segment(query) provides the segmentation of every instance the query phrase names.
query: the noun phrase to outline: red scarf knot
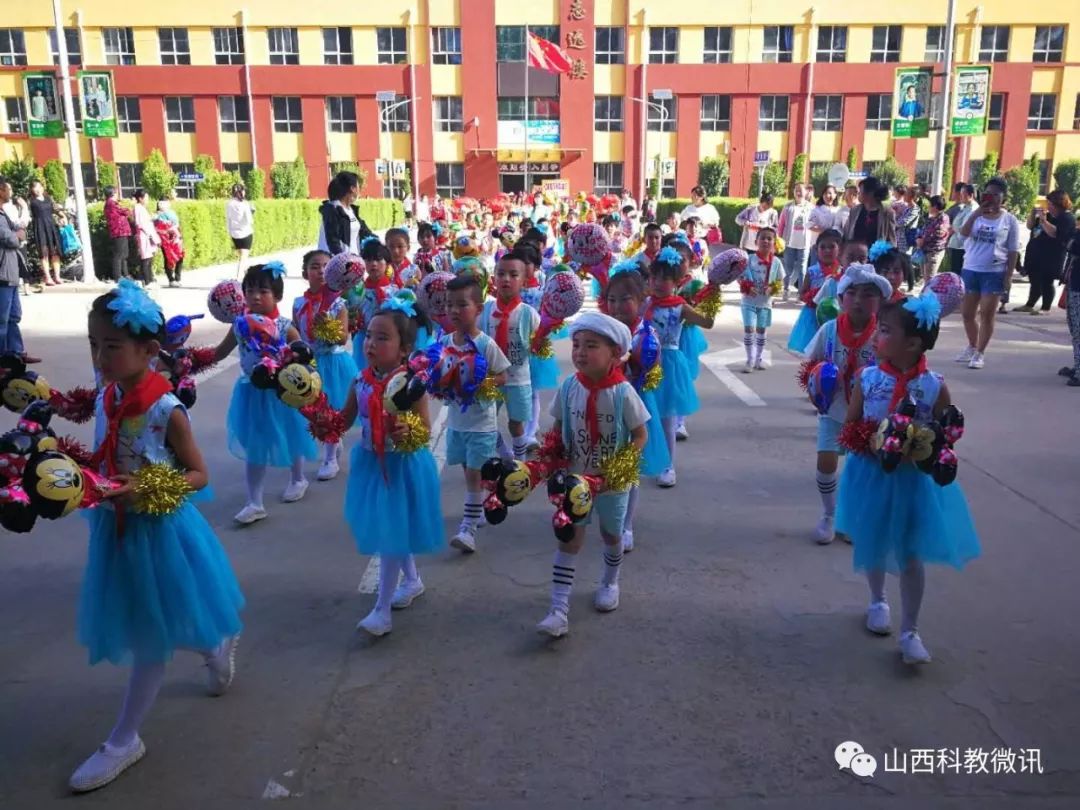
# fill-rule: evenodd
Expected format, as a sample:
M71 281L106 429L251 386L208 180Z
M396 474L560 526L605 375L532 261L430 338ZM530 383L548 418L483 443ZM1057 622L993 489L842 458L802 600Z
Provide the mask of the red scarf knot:
M675 294L662 297L650 297L644 318L647 320L654 320L654 310L657 308L671 308L686 305L685 299Z
M378 377L374 369L369 366L362 371L362 379L371 390L368 399L368 415L371 428L372 446L382 469L384 480L388 481L385 463L387 424L385 409L383 403L386 386L396 373L405 368L400 366L382 377Z
M509 357L509 331L512 314L521 303L521 297L516 295L504 305L499 299L495 300L494 312L499 318L494 337L496 343L505 356Z
M894 413L899 404L906 398L908 384L927 371L926 355L922 355L915 366L905 371L901 371L887 361L882 361L879 365L880 369L891 376L896 380L895 386L888 410L890 414Z
M848 350L845 367L841 372L846 402L850 400L852 382L859 369L858 360L858 353L871 339L877 329L877 315L873 314L867 324L859 333L855 332L846 313L841 313L837 318L837 336L841 344Z
M388 292L386 288L390 285L390 278L384 274L380 277L376 279L369 278L370 276L365 279L364 285L365 289L373 291L377 302L380 306L386 300Z
M600 439L600 431L597 406L599 392L627 381L620 367L616 366L609 370L607 375L598 381L594 381L579 371L576 375L577 381L588 390L586 409L586 421L591 446L596 446Z
M304 338L310 341L314 340L313 334L314 322L319 314L330 307L339 294L324 285L319 291L308 290L303 293L304 301L298 314L298 326L304 329Z

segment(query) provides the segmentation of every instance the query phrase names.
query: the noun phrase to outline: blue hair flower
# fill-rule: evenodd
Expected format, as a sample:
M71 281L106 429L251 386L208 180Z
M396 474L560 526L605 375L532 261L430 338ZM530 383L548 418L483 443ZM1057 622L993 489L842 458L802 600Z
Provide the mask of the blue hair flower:
M683 259L681 254L669 245L661 249L657 257L656 261L673 266L681 266Z
M270 272L274 278L283 278L287 272L285 265L280 261L275 260L264 264L264 269Z
M535 226L538 231L546 235L549 233L549 225L545 222L541 222Z
M443 229L439 222L435 222L431 224L431 226L433 235L437 237L441 236Z
M636 259L628 259L619 262L609 270L609 279L620 273L629 272L641 272L642 266L640 262Z
M688 246L688 248L691 244L689 238L685 232L680 230L680 231L673 232L673 236L670 242L677 242L682 243Z
M887 240L879 239L870 246L868 253L869 262L875 262L881 257L890 251L894 250L895 246Z
M416 316L416 307L417 299L414 293L409 290L399 290L385 300L380 307L380 311L399 311L403 313L408 317L412 318Z
M367 236L359 243L358 250L363 251L364 247L371 242L377 242L381 241L375 236Z
M903 305L906 310L913 313L920 329L930 329L937 325L941 316L941 304L936 294L931 293L916 297L909 297Z
M112 320L115 326L129 329L137 334L141 332L156 333L165 319L160 306L136 283L129 279L122 279L117 284L113 299L107 306L113 313Z

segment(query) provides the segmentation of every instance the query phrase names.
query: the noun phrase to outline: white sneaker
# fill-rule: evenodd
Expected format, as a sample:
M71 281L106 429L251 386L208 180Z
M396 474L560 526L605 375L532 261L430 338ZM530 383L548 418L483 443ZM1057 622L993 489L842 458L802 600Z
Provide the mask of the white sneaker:
M673 468L669 467L662 472L658 477L658 485L663 488L671 488L675 486L677 481L676 473Z
M927 663L931 661L931 655L924 645L920 637L916 631L909 631L902 634L899 641L899 646L902 657L903 663L911 665Z
M398 610L408 608L412 603L417 598L425 592L423 581L418 578L412 582L404 578L393 593L391 604L392 609Z
M745 362L745 363L742 369L742 373L749 374L753 372L754 368L754 364L749 360Z
M249 525L258 521L266 518L268 514L264 507L248 503L234 517L235 521L243 525Z
M208 694L214 697L224 695L230 686L235 676L235 658L240 635L236 634L223 642L214 653L206 659L206 665L208 669L208 683L207 690Z
M456 534L451 538L450 543L451 546L460 550L464 553L470 554L476 551L476 527L468 521L462 521Z
M146 754L146 748L140 737L136 736L130 745L122 749L103 743L96 752L80 765L70 778L69 787L73 792L82 793L100 788L114 780L125 770L139 761Z
M609 585L605 584L601 584L594 597L594 606L598 612L610 612L616 610L619 604L619 587L617 582Z
M759 357L754 363L753 370L765 370L769 368L769 364L762 358Z
M983 353L976 351L972 356L968 364L968 369L982 369L985 364Z
M622 534L622 549L624 553L628 553L634 550L634 539L632 531L624 531Z
M305 478L298 481L292 482L287 486L282 495L282 501L288 503L297 502L301 500L307 492L309 485L309 481Z
M340 470L338 462L335 454L335 458L323 462L318 471L317 476L317 480L322 481L326 481L334 479L338 474Z
M680 423L677 427L675 432L676 440L681 441L688 440L689 436L688 430L685 425L685 423Z
M832 543L835 538L834 520L833 516L823 515L816 526L815 533L816 542L820 545L826 545Z
M556 638L562 637L568 633L568 618L566 614L557 610L551 610L547 615L537 626L537 631L543 634Z
M389 612L381 612L377 610L372 610L367 616L359 621L356 626L356 630L363 630L375 637L380 637L391 632L392 627L392 623Z
M891 618L890 609L888 603L884 601L872 602L867 609L866 627L871 632L878 635L889 635L891 632Z
M966 348L955 356L954 361L960 363L969 363L977 352L974 346L967 346Z

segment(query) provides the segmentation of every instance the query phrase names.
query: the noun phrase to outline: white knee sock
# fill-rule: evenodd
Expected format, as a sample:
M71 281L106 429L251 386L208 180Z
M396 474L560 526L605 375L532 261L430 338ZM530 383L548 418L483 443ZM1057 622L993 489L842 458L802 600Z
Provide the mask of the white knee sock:
M871 595L871 601L876 602L887 602L885 594L885 570L869 570L866 575Z
M527 457L528 440L525 435L518 437L513 437L512 441L513 449L513 455L516 460L525 461Z
M402 570L404 558L398 555L380 555L380 572L377 597L374 610L381 613L390 613L393 594L397 587L399 580L399 576Z
M766 336L762 333L758 333L754 335L754 361L756 362L762 360L764 351L766 344Z
M825 515L832 518L835 514L837 495L837 473L825 473L817 470L816 477L817 487L822 501Z
M635 485L630 488L628 498L626 511L624 519L623 532L633 532L633 519L639 492L639 487Z
M670 467L674 470L676 455L676 438L675 434L677 421L677 417L662 417L661 422L666 443L668 447L670 458Z
M900 573L901 609L902 613L901 626L901 633L917 630L918 619L925 588L925 568L921 562L913 561Z
M526 425L524 433L525 437L529 440L534 440L538 431L538 426L540 415L540 397L539 390L534 388L532 391L532 406L531 415Z
M297 457L292 463L290 473L291 482L296 483L305 479L304 470L305 461L303 457Z
M560 550L555 552L553 563L553 580L551 598L551 608L568 616L569 608L569 600L572 589L576 566L576 555L567 553Z
M483 514L483 510L482 506L484 498L484 491L467 491L465 496L464 507L463 521L470 524L474 528L478 525Z
M128 747L134 740L146 716L156 699L164 678L165 663L135 664L132 668L127 688L119 717L107 740L108 744L120 748Z
M602 578L603 585L615 585L618 581L619 572L623 556L622 546L620 542L613 545L605 545L603 553L604 567Z
M328 463L336 460L336 456L339 448L339 443L330 443L328 442L324 444L324 463Z
M267 468L265 465L245 464L245 474L248 496L248 503L259 507L263 507L263 496L264 484Z
M745 352L746 352L747 362L752 363L754 359L753 355L754 343L753 334L749 333L744 333L743 341Z
M685 416L677 416L676 428L683 428L685 425Z

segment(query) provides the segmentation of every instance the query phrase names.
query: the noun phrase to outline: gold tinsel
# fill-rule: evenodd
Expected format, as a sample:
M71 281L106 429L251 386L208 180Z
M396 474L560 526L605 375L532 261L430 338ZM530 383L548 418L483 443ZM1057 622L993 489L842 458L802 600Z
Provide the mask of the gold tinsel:
M631 487L639 483L640 473L641 451L633 444L627 444L600 464L602 477L608 490L618 492L628 491Z
M539 346L532 354L539 359L550 359L554 355L551 339L545 336Z
M658 361L655 365L646 372L645 379L643 387L643 391L652 391L657 389L663 380L663 370L661 365Z
M345 338L345 329L337 318L331 318L324 315L319 315L315 320L312 329L312 334L315 339L331 345L335 345L342 344Z
M476 393L477 399L493 402L502 402L505 398L492 378L486 377L479 387Z
M430 438L430 433L419 414L408 410L394 416L399 427L404 426L408 428L408 433L406 437L394 442L395 449L400 452L411 453L427 446Z
M768 294L771 296L776 296L780 294L782 287L781 281L771 281L768 286Z
M156 516L163 516L177 511L193 491L185 478L183 473L167 464L157 463L143 466L130 477L135 506L135 511Z
M715 318L722 306L721 292L719 288L715 288L699 303L695 307L701 314L708 318L713 319Z

